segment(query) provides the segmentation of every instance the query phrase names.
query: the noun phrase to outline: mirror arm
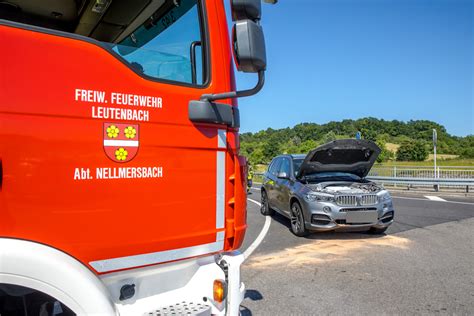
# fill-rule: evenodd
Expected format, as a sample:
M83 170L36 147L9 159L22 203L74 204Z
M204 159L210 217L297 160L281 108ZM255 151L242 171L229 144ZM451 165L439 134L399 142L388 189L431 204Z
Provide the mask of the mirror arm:
M236 98L245 97L249 96L254 95L260 91L263 88L265 80L265 71L261 69L258 73L258 81L255 87L252 88L247 90L235 91L216 94L203 94L200 98L201 101L206 101L210 102L223 99Z

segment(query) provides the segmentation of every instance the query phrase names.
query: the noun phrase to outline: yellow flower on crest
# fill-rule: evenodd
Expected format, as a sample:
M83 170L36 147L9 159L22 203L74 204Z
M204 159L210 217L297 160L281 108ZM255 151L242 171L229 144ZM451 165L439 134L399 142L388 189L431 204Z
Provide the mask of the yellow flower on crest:
M118 135L120 131L115 125L110 125L112 126L107 127L106 132L107 130L107 136L110 138L116 138Z
M133 139L135 137L136 133L136 129L131 126L128 126L124 131L126 138Z
M117 160L122 161L126 160L128 153L124 148L120 148L115 151L115 155Z

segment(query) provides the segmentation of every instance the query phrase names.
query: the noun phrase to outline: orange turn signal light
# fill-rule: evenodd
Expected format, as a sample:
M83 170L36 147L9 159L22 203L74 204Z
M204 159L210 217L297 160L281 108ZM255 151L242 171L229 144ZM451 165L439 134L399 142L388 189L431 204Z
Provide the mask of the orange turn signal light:
M227 286L225 281L221 280L215 280L213 284L213 297L214 301L219 302L219 303L223 302L227 295Z

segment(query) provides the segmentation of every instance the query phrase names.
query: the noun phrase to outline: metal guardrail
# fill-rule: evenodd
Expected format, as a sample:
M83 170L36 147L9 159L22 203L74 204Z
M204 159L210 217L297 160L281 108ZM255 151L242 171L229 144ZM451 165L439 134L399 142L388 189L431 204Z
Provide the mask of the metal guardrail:
M466 186L474 186L474 179L464 179L434 178L424 178L394 177L370 176L366 178L375 182L385 182L407 184L413 184L436 185L445 185Z
M398 166L388 167L383 167L375 166L370 170L369 176L397 177L422 178L437 178L460 179L474 179L474 169L467 167L457 167L453 168L449 167L438 167L435 172L434 168L422 167L402 167Z
M436 172L433 168L421 167L399 167L401 166L386 167L374 166L371 170L367 178L375 182L386 184L392 184L396 187L398 184L407 185L408 189L415 186L424 187L431 187L438 191L440 187L459 188L457 189L465 188L466 192L469 192L469 186L474 186L474 169L469 167L445 167L445 166L436 168Z
M441 186L448 187L465 187L467 194L469 191L469 187L474 185L474 179L462 179L458 178L453 179L445 178L420 178L398 177L367 176L367 179L378 183L387 184L387 183L396 185L399 184L408 185L408 189L411 186L422 186L433 187L437 192Z
M377 176L371 175L367 176L367 179L378 183L384 184L403 185L407 185L408 188L417 186L430 187L434 188L437 192L441 186L448 187L465 188L466 192L469 192L470 187L474 187L474 177L458 178L437 177L437 178L432 177L433 175L433 170L431 170L431 177L418 177L402 176L398 177L388 176ZM260 180L264 173L254 173L254 176L258 179L254 179L257 181Z
M394 166L379 164L373 165L373 169L382 168L394 168L405 169L403 168L410 169L428 169L433 170L432 166L423 165L425 166L407 165L392 165ZM445 169L461 169L474 170L474 166L439 166L436 168Z

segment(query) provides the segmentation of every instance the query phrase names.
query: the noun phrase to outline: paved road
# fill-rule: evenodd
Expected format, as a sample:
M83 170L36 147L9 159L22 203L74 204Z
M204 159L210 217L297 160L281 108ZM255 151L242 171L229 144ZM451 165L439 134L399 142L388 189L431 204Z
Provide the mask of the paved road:
M259 246L246 261L242 268L242 276L248 290L242 308L242 315L303 315L326 314L439 314L474 315L474 198L468 198L438 195L443 201L432 201L422 195L410 195L394 193L396 220L384 236L373 236L355 232L313 234L306 238L298 238L291 234L288 220L279 215L274 215L268 233ZM248 201L248 218L249 228L243 247L244 251L260 233L266 218L259 214L258 204ZM259 190L252 190L249 198L260 202Z

